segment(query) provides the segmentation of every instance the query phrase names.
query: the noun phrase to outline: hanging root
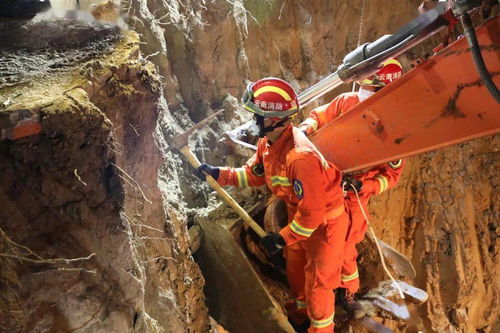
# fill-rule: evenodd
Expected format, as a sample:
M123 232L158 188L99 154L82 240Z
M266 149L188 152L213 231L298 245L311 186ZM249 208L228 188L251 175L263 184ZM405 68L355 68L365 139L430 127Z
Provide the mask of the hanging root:
M3 257L12 259L16 259L36 264L70 264L85 261L90 259L96 255L95 253L92 253L86 257L70 258L61 258L45 259L43 258L27 247L19 244L10 239L4 231L0 227L0 235L6 242L12 246L13 253L0 253L0 257ZM85 272L94 274L97 272L94 270L89 270L77 267L58 267L48 271L72 271ZM27 253L17 253L21 250Z
M152 204L152 201L147 198L139 184L127 173L121 168L114 163L109 163L111 164L115 167L131 180L136 186L134 186L138 189L142 196L144 200L150 204Z

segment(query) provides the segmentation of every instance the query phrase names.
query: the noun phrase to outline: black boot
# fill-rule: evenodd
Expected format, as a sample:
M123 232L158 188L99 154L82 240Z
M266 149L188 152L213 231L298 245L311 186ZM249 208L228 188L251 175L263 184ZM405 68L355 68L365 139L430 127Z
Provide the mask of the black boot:
M343 288L338 288L337 291L339 294L339 303L342 307L352 318L356 319L360 319L366 315L366 311L362 305L357 301L355 299L355 293L350 293L347 289Z
M292 320L289 317L289 321L291 325L294 329L296 333L307 333L307 331L310 325L310 320L304 320L301 324L297 324Z

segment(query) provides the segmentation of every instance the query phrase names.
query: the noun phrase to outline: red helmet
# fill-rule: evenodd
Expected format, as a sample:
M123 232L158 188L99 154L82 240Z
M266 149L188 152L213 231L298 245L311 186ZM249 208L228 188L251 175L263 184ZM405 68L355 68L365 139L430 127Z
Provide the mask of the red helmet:
M396 80L402 76L403 70L401 63L395 59L390 59L385 61L380 69L372 76L366 79L359 81L358 84L367 86L382 87L387 85Z
M272 77L268 77L249 84L242 98L245 109L259 116L266 118L283 118L292 115L298 111L298 102L297 95L291 85L280 79Z

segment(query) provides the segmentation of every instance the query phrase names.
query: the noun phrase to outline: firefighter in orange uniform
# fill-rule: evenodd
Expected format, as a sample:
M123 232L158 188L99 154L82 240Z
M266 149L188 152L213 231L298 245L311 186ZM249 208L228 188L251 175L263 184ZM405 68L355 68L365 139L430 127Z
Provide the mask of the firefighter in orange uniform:
M351 223L348 232L348 236L344 253L344 263L342 268L341 287L337 292L341 305L354 317L358 319L365 315L365 309L354 299L354 295L358 290L360 285L356 260L357 256L356 244L363 240L367 229L367 224L362 213L357 199L351 185L358 190L364 210L368 212L367 206L370 197L393 187L398 181L403 169L404 161L400 160L377 166L351 176L344 176L344 186ZM338 96L330 103L319 107L312 111L309 116L299 127L307 135L311 134L343 113L348 111L372 95L378 90L402 76L402 67L398 60L390 59L384 63L375 75L359 82L360 88L358 92L345 93Z
M298 110L297 96L292 87L286 82L276 78L265 78L249 85L243 98L245 109L254 113L260 131L256 154L241 168L217 167L204 164L197 169L196 173L203 179L203 173L207 173L217 180L220 185L245 186L260 186L266 184L270 190L287 204L289 215L289 224L281 230L279 234L270 233L262 239L261 244L270 255L275 255L283 248L287 263L286 271L291 291L295 299L287 308L291 323L296 326L309 325L308 332L333 332L334 320L334 289L340 286L341 269L349 220L341 187L341 173L334 165L326 161L319 151L318 152L301 130L291 125L292 117Z

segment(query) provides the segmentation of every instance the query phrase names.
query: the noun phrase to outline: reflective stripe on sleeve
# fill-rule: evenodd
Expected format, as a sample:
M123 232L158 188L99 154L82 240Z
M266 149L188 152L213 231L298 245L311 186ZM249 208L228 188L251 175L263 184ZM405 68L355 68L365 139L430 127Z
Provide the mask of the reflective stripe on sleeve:
M379 175L380 176L376 176L376 178L378 181L380 185L380 189L379 193L381 193L387 189L389 184L388 185L388 181L386 177Z
M239 187L248 187L248 180L246 172L247 171L243 168L236 168L235 171L237 176L238 184Z
M333 324L334 318L334 312L331 316L326 319L322 320L315 320L311 318L310 317L311 323L311 325L316 328L323 328L328 327L328 326Z
M359 277L358 270L356 270L356 272L350 275L341 275L341 281L346 282L351 281Z
M401 167L402 163L402 159L397 160L399 161L389 162L388 161L388 165L393 169L399 169L397 168Z
M305 125L311 128L312 128L312 132L313 132L317 131L318 127L318 125L317 121L311 118L307 118L301 125Z
M272 176L271 179L271 185L274 186L280 185L283 186L290 186L292 185L287 177L276 176Z
M302 226L294 220L293 220L290 226L290 229L295 233L301 236L306 237L310 237L311 235L315 230L316 229L307 228Z

